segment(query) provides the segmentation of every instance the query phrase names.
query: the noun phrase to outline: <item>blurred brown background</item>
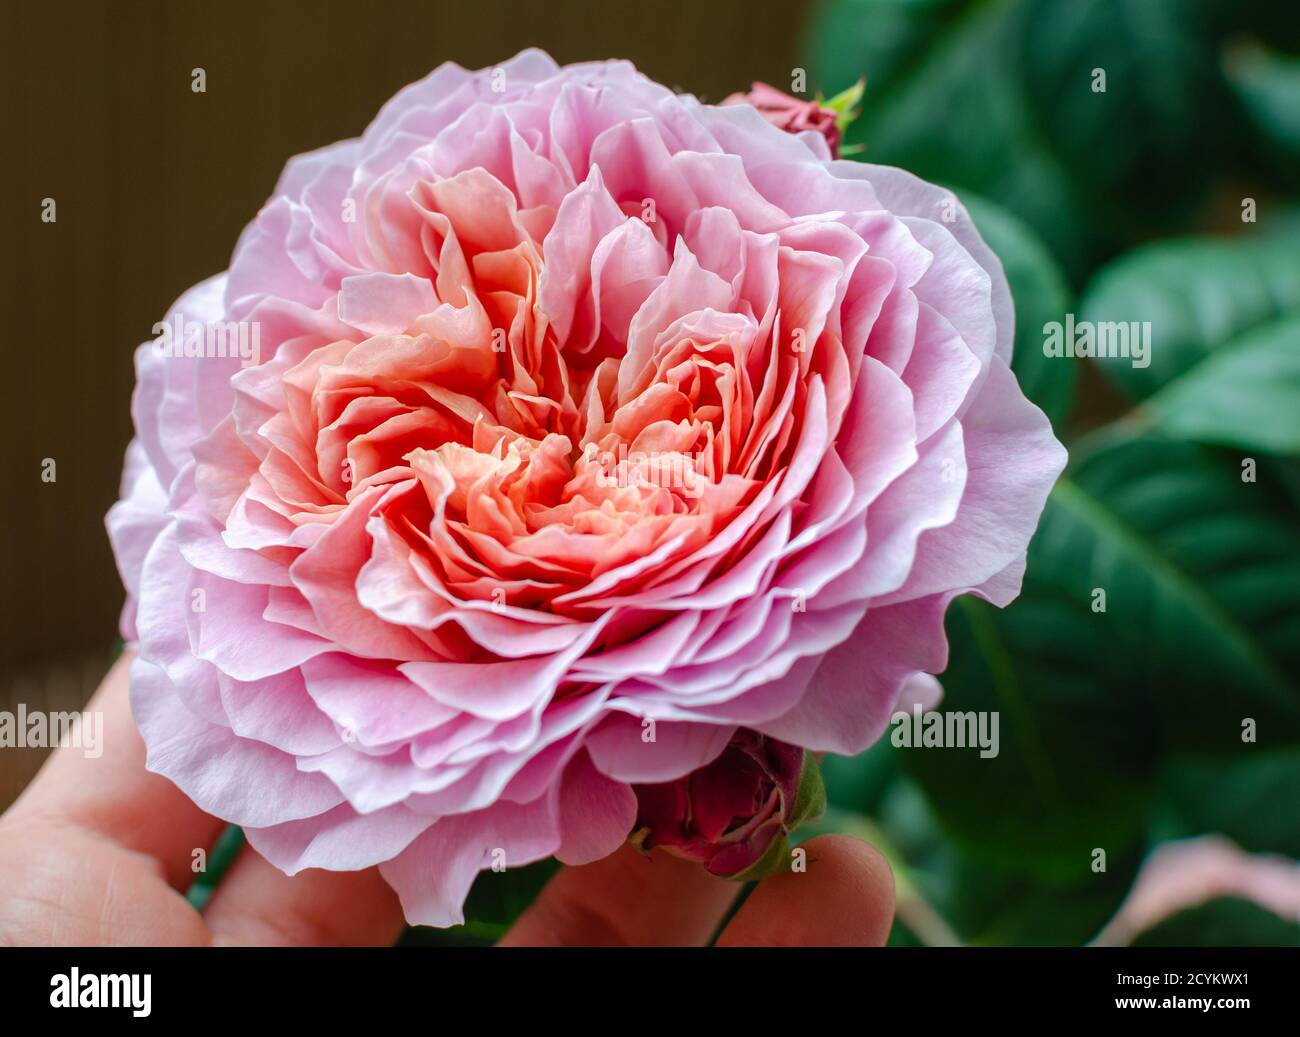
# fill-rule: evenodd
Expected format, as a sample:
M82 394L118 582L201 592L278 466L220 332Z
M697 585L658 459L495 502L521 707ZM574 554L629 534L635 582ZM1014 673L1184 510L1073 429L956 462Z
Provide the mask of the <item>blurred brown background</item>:
M0 273L7 383L0 440L7 491L0 519L6 593L0 599L0 708L77 708L111 658L122 595L102 520L116 496L123 452L131 433L132 352L183 289L225 267L239 232L265 201L287 157L359 133L388 97L447 59L475 68L497 63L527 46L541 46L561 62L624 56L657 80L714 101L756 79L788 82L810 0L680 0L665 2L477 0L468 4L427 0L166 2L162 0L0 0L0 194L3 222ZM0 750L0 809L9 802L40 763L41 750ZM206 69L207 93L191 92L191 70ZM44 198L57 203L57 223L41 222ZM41 481L43 459L56 463L56 482Z

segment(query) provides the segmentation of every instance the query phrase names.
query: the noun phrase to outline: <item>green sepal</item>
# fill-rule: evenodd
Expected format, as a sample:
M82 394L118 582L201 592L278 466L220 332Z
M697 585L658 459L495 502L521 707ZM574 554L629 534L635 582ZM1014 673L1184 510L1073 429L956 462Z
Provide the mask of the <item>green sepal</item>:
M842 136L861 113L860 103L864 94L866 82L865 78L860 78L857 82L830 98L824 99L818 96L817 101L818 107L836 112L836 125Z
M786 836L783 831L774 838L762 856L746 867L731 875L720 876L730 881L743 882L758 881L769 876L789 872L792 865L791 850Z
M792 832L801 824L821 816L826 809L827 801L825 784L817 761L813 753L805 750L798 789L794 803L786 813L784 826L787 833Z

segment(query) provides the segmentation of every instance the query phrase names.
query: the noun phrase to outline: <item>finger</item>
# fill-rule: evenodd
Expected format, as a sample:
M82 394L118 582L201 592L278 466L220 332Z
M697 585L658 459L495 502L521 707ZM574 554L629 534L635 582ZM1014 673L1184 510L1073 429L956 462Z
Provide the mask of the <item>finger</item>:
M129 701L128 654L116 662L84 710L98 715L83 732L83 748L66 746L54 749L34 780L11 809L9 817L38 822L80 826L118 845L158 859L169 882L174 888L186 889L194 877L191 867L194 850L211 848L225 826L223 822L201 811L170 781L145 769L145 747L132 718Z
M738 885L708 874L700 864L676 858L660 850L647 856L626 845L616 853L593 864L566 868L554 877L501 941L502 946L699 946L709 941L740 890Z
M82 826L10 823L6 818L0 838L0 944L18 946L199 946L210 940L198 914L192 910L184 897L164 881L159 870L147 866L148 858L110 842Z
M761 882L720 935L717 946L883 946L890 932L894 911L894 887L892 871L884 857L862 841L841 834L816 837L802 845L807 851L807 870L770 877Z
M203 914L217 945L321 946L385 946L393 944L402 931L404 920L398 898L375 868L357 872L333 872L310 868L291 877L281 872L250 847L245 847L217 888Z

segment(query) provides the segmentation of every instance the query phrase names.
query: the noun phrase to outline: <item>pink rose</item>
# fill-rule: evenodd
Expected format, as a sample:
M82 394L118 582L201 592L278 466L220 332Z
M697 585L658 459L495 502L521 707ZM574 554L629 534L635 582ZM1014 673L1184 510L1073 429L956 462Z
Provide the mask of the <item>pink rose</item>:
M413 923L453 924L478 870L548 857L579 863L607 855L629 836L638 812L633 783L671 782L717 758L740 726L812 750L856 753L878 737L903 686L946 665L942 613L953 596L971 591L1002 605L1017 594L1028 540L1065 455L1009 371L1013 307L998 263L951 195L896 169L829 160L820 138L785 135L748 106L710 107L656 85L621 61L562 67L531 50L497 68L474 73L446 64L387 104L362 137L294 158L222 274L189 290L168 315L169 326L203 330L141 346L123 496L107 519L128 596L122 631L136 646L132 705L155 769L208 811L244 827L253 846L282 870L381 868Z

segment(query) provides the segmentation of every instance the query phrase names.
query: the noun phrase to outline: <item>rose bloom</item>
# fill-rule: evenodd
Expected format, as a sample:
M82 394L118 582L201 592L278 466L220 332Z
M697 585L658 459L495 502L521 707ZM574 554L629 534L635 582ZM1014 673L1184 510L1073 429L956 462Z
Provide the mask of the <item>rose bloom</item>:
M633 784L672 782L716 759L740 727L811 750L857 753L880 735L896 702L946 666L943 610L961 592L1005 605L1019 590L1027 543L1065 454L1011 375L1012 304L999 264L950 194L896 169L832 160L821 136L784 134L750 105L710 107L651 82L623 61L561 67L531 50L492 71L445 65L391 99L362 137L295 158L239 242L228 271L183 294L167 319L257 332L256 363L213 337L198 350L140 347L123 494L107 520L126 588L123 636L136 646L131 698L151 769L170 778L203 809L244 827L251 845L282 870L380 868L413 923L455 924L478 870L547 858L584 863L611 853L630 835L639 810Z

